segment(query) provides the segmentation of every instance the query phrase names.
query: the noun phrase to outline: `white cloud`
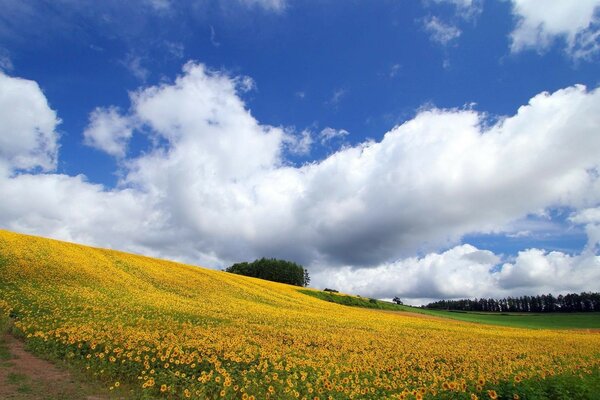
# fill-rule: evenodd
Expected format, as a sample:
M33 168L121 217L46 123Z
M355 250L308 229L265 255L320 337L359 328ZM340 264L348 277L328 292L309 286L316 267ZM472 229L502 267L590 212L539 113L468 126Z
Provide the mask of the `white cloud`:
M589 209L580 210L570 217L570 220L576 223L583 224L596 223L600 223L600 208L587 208Z
M163 199L162 209L172 213L173 225L189 228L199 240L197 245L212 249L223 259L249 258L260 255L288 256L309 263L319 260L332 264L371 265L420 250L434 249L455 242L467 232L499 232L512 221L551 206L577 207L600 199L597 180L591 171L599 165L600 138L594 132L600 117L600 92L575 87L536 96L514 116L486 129L482 127L482 116L472 110L429 110L387 133L382 141L343 149L320 162L297 168L285 167L281 157L286 135L281 129L260 125L249 113L236 93L235 80L221 74L208 72L201 65L187 64L184 75L174 83L146 89L133 96L133 109L136 117L169 142L169 147L131 161L126 182Z
M430 35L431 40L440 44L445 45L458 38L461 34L461 30L455 26L447 24L442 21L437 17L433 16L428 18L424 20L424 28Z
M341 268L335 271L325 270L312 275L312 282L319 288L329 287L348 293L355 293L366 297L387 298L398 296L413 304L420 304L431 299L447 298L503 297L551 293L556 294L569 292L596 291L600 278L600 257L588 254L573 256L559 252L547 252L537 249L531 249L519 252L515 260L511 262L500 264L500 257L490 252L465 244L450 249L442 253L431 253L419 258L409 258L371 268L353 269L349 267Z
M334 271L322 271L312 274L311 280L317 287L331 287L347 293L354 293L369 297L384 298L390 298L397 296L404 298L458 298L467 297L482 290L482 294L493 286L490 268L499 262L499 258L489 251L482 251L470 245L460 245L440 254L432 253L420 258L409 258L395 262L382 264L373 268L356 268L344 267Z
M591 290L597 290L596 282L600 281L600 257L592 255L573 256L560 252L547 252L537 249L531 249L519 252L514 263L507 263L503 265L501 271L495 275L500 288L509 289L515 292L526 291L530 293L546 293L551 291L572 292Z
M283 140L286 144L289 151L293 154L301 155L305 155L309 154L313 142L312 133L308 130L303 130L299 136L292 133L287 135L287 137Z
M35 81L10 77L0 71L0 175L16 169L29 170L38 167L45 171L55 169L58 146L58 135L55 130L60 121L55 112L49 106L45 96Z
M344 129L336 129L329 127L325 127L319 134L320 141L323 145L333 140L342 139L349 135L348 131Z
M566 44L566 51L575 58L584 58L597 54L600 49L600 21L598 17L598 12L600 5L600 0L557 0L546 2L541 6L537 0L512 0L513 6L513 14L517 19L517 25L511 34L511 51L518 52L531 47L541 52L545 50L557 39L563 39Z
M600 244L600 206L595 208L589 208L581 210L573 214L569 219L572 222L578 224L584 224L586 233L588 238L588 242L586 246L586 251L593 253Z
M355 268L374 266L365 281L375 283L376 271L394 273L411 278L403 293L416 297L427 297L415 291L423 278L421 270L410 265L426 265L435 280L422 287L429 297L441 292L435 283L447 278L449 294L459 296L488 288L509 291L511 286L530 284L531 279L519 272L532 262L525 257L501 276L490 277L489 267L498 261L496 255L464 245L438 255L435 250L452 247L467 233L510 231L512 222L551 207L567 207L580 211L600 204L600 134L600 91L577 86L535 96L516 113L491 126L485 124L486 116L470 109L426 110L386 134L381 141L343 148L321 161L297 167L289 166L283 157L290 135L280 128L260 124L250 113L239 94L248 88L246 80L209 70L201 64L188 63L176 81L143 88L132 94L129 115L110 116L123 124L123 134L107 128L110 137L126 137L132 126L154 137L157 147L138 157L124 159L120 166L121 182L113 191L87 182L84 178L50 174L1 176L0 222L0 227L215 266L266 255L291 259L311 266L311 275L322 276ZM7 95L6 104L17 104L24 92L33 92L17 110L31 110L37 102L45 105L50 133L58 121L34 82L30 82ZM582 259L566 256L562 258L542 252L550 266L571 265L575 270L595 265L588 251ZM2 136L12 146L33 129L31 119ZM0 114L0 127L12 122L14 111ZM391 262L420 252L432 254L423 258ZM10 84L29 82L8 77ZM456 265L445 277L446 265ZM38 147L26 146L18 155ZM105 111L97 118L102 121L110 112ZM382 277L379 288L387 287ZM529 259L542 260L534 254Z
M96 108L90 115L90 120L87 127L83 133L85 144L103 151L113 156L121 158L125 156L127 144L133 133L133 128L129 119L120 116L117 109L113 106L108 108Z

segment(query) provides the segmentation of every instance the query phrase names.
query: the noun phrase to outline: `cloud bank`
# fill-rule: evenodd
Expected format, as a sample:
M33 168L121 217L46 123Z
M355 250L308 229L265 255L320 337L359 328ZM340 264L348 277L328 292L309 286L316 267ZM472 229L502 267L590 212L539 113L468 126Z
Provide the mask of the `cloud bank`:
M233 77L190 61L174 81L141 88L130 95L131 105L126 115L107 104L91 112L90 123L82 141L121 159L119 175L123 177L115 189L87 182L86 177L36 172L34 167L50 172L55 167L58 148L57 117L36 83L0 74L0 119L1 133L0 224L4 228L185 261L213 267L261 256L283 257L309 265L316 285L332 284L341 289L382 298L392 294L413 298L445 296L459 297L516 290L576 289L596 280L599 263L590 246L579 256L534 249L525 250L512 262L503 262L500 256L459 242L466 233L507 232L512 222L553 207L573 208L572 223L585 225L592 242L597 224L591 215L600 202L598 171L600 164L600 90L576 86L534 96L514 114L490 126L486 114L464 109L428 109L386 133L382 140L343 148L322 160L298 167L291 166L284 157L292 135L282 128L262 124L253 117L240 95L248 88L248 78ZM126 157L126 145L132 135L149 135L154 146L136 157Z

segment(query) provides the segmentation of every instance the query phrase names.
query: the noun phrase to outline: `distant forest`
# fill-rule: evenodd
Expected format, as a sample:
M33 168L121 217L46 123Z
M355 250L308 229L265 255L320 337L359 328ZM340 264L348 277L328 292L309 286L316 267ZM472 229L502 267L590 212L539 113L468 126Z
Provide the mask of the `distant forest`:
M560 295L556 297L551 294L534 296L509 297L501 299L482 299L442 300L427 304L424 308L433 309L455 310L464 311L505 312L533 312L537 313L554 312L587 312L600 311L600 293L585 293L575 294Z

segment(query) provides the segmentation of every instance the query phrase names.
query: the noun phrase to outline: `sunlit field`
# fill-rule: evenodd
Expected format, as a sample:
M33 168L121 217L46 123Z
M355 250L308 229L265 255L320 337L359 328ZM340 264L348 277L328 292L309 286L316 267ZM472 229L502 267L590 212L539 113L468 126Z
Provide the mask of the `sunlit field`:
M571 331L532 330L493 326L349 307L326 302L299 292L296 287L156 259L0 231L0 310L5 318L10 317L16 334L22 336L30 348L49 357L65 359L74 367L83 369L110 388L132 387L134 396L152 398L301 399L504 398L535 398L531 389L541 381L560 382L560 378L597 382L600 363L600 334Z

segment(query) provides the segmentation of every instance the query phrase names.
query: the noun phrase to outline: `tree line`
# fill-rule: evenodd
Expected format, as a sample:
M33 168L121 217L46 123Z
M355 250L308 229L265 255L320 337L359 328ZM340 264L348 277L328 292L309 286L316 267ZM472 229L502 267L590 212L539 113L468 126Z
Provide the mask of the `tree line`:
M277 282L300 286L307 286L310 282L310 277L308 271L302 266L294 262L272 258L262 258L251 262L245 262L237 263L225 269L226 272L238 274Z
M575 293L564 295L553 296L552 294L532 296L510 297L500 299L482 298L478 299L442 300L427 304L424 308L435 309L470 311L503 312L533 312L537 313L554 312L585 312L600 311L600 293L592 292L584 292L579 294Z

